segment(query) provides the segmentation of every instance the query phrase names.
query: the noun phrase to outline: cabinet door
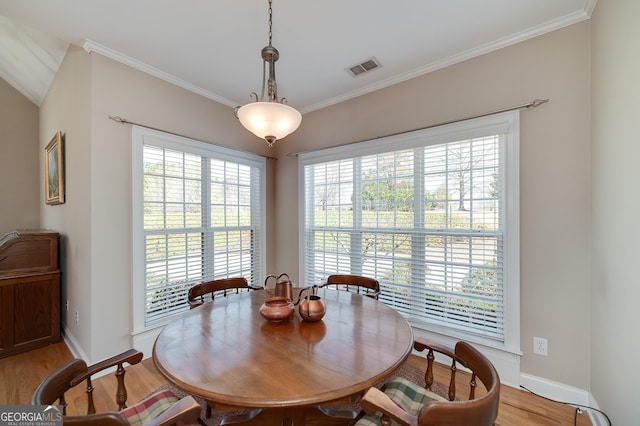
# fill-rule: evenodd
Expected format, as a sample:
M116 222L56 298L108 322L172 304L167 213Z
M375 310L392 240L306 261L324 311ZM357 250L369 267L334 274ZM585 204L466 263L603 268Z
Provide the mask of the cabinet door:
M60 309L59 272L12 278L8 280L3 280L0 290L0 356L32 349L60 340Z
M49 341L53 336L52 324L57 320L59 328L59 292L53 291L58 286L53 282L56 277L50 276L35 277L27 282L20 282L14 286L14 346L37 344L39 340Z

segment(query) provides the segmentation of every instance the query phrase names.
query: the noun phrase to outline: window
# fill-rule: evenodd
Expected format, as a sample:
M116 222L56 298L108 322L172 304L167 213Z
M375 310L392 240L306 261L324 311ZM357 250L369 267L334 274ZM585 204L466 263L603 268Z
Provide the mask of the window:
M518 163L518 112L499 114L483 118L300 155L303 190L302 264L305 282L323 282L329 274L342 273L371 276L379 280L382 288L381 300L397 309L415 326L503 348L519 348Z
M134 320L137 330L142 330L188 308L186 301L188 289L198 282L232 276L243 276L253 285L260 285L264 267L263 251L264 219L264 159L259 157L147 129L133 126L133 156L134 306Z

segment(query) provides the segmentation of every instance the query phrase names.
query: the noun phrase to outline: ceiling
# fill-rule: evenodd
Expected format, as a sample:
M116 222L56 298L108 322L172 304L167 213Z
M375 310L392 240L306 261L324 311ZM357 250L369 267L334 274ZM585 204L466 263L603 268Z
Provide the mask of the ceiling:
M590 18L597 0L326 0L273 0L273 44L281 54L276 66L279 97L287 97L290 105L304 113L316 110ZM249 92L261 93L262 67L261 49L268 44L268 2L264 0L0 0L0 76L36 104L40 105L69 45L73 44L114 59L231 107L250 102ZM348 68L374 57L382 66L354 78Z

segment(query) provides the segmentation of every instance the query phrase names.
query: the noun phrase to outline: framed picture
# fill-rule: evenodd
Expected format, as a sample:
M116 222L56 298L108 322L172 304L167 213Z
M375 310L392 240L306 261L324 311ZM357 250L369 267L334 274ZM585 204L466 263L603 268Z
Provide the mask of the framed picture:
M45 202L50 205L64 204L64 163L63 140L61 132L57 132L53 138L45 148Z

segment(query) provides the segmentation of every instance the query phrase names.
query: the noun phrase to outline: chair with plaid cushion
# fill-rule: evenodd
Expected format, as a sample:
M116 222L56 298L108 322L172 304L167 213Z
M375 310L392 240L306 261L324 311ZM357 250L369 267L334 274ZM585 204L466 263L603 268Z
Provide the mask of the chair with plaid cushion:
M111 425L148 425L197 424L201 407L191 395L179 400L170 390L161 391L153 394L138 403L126 408L127 393L124 382L125 371L124 364L138 364L143 358L143 353L133 349L88 367L82 359L74 359L51 373L36 389L31 400L32 405L53 405L57 401L62 407L65 425L69 424L110 426ZM94 388L91 382L91 377L97 373L116 366L117 389L115 399L118 411L96 413L93 394ZM73 392L75 386L86 381L87 410L85 415L66 415L67 402L64 394Z
M360 402L364 412L354 426L393 425L419 426L434 425L460 425L487 426L494 425L498 413L500 386L499 377L494 367L488 359L468 343L461 341L456 344L455 350L428 342L418 337L414 343L414 349L421 352L428 350L425 377L426 388L402 378L394 378L381 389L371 388L365 393ZM430 391L434 385L434 373L433 366L435 358L434 353L439 353L451 359L450 374L446 398ZM462 385L455 380L459 365L469 370L468 376L469 397L461 400L456 394L456 385ZM477 379L482 383L482 387L478 386Z

